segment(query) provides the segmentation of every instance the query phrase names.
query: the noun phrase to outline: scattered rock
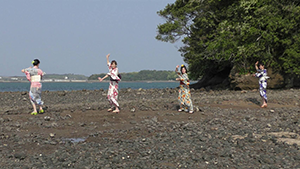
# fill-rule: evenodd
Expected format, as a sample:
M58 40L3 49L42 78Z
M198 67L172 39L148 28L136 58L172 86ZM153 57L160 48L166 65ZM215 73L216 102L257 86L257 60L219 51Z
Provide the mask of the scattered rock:
M50 121L51 117L49 116L45 116L44 119L46 121Z
M54 139L55 135L54 133L50 133L49 135L52 139L53 137Z

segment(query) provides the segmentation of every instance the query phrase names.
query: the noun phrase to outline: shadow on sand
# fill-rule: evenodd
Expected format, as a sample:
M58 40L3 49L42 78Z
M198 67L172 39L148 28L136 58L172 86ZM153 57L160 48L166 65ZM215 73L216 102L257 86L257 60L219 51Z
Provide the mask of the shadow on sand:
M255 98L247 98L246 101L251 102L259 106L260 106L261 103Z

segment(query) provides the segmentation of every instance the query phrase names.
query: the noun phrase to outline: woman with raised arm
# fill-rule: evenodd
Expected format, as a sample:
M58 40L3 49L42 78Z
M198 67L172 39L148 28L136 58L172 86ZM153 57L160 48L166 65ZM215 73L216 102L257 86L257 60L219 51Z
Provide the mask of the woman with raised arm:
M105 78L110 77L110 80L108 92L107 98L108 96L108 100L111 106L108 110L108 112L114 111L112 112L117 113L119 113L120 112L119 105L117 101L118 97L118 82L121 81L121 78L120 78L117 66L117 62L114 60L112 60L110 64L109 59L110 54L109 54L106 56L108 68L109 69L109 73L106 74L103 78L99 77L98 78L101 83ZM115 107L115 110L112 109Z
M267 85L267 80L269 77L267 75L267 71L264 67L264 64L257 61L255 64L255 66L257 73L256 72L253 76L257 77L258 79L259 77L259 84L260 96L261 96L263 100L263 104L261 106L262 108L267 107L267 95L266 91Z
M31 83L29 94L30 100L32 104L33 108L33 113L32 111L31 115L36 115L39 113L44 113L44 111L42 107L43 106L43 102L41 99L41 91L42 85L40 82L44 74L42 70L40 69L39 68L40 61L38 59L34 59L36 60L32 61L33 67L25 68L27 69L22 69L22 72L26 74L26 77ZM40 106L39 107L39 111L37 111L36 105Z
M190 113L194 113L193 108L193 106L191 98L190 90L189 86L190 84L189 79L187 74L187 70L185 66L186 65L181 65L181 67L180 71L178 71L179 65L177 65L175 71L177 74L179 78L176 78L177 81L180 81L179 91L179 95L178 98L180 105L180 109L177 111L185 111Z

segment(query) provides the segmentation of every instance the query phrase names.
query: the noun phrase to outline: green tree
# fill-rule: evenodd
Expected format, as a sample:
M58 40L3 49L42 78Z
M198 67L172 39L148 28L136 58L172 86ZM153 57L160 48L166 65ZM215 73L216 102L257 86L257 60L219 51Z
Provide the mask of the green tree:
M169 4L162 10L157 13L167 21L163 24L158 25L158 34L155 39L173 43L179 40L183 41L183 46L178 50L181 52L185 62L188 63L191 74L191 78L196 79L213 69L221 71L224 67L235 66L242 72L248 72L254 69L253 64L258 60L262 61L268 66L286 73L295 74L300 74L300 36L299 32L300 24L300 12L299 1L277 0L180 0L176 0L174 4Z

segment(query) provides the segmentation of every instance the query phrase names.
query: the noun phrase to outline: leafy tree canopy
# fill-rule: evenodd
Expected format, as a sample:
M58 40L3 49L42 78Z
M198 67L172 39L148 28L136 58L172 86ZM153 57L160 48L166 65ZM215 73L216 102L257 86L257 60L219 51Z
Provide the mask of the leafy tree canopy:
M262 62L267 66L285 73L300 75L300 36L299 32L300 28L300 2L295 0L176 0L174 4L169 4L157 14L165 19L165 23L158 25L158 34L155 38L161 41L173 43L181 39L184 45L178 50L181 52L185 62L189 64L189 69L191 73L191 78L197 79L209 69L221 69L225 66L231 65L236 67L241 71L247 73L254 69L254 64L257 60Z

